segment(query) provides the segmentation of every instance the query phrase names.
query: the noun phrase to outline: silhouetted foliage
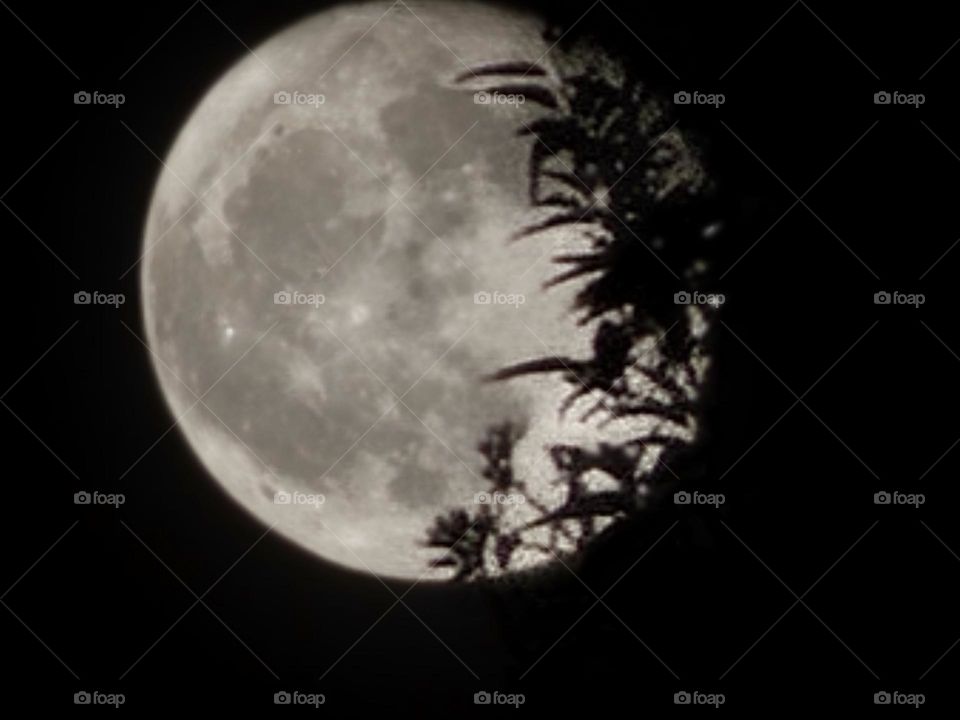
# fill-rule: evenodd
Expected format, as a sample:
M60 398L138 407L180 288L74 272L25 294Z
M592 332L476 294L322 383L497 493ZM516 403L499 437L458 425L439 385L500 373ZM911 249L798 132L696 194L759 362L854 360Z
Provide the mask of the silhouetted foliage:
M701 290L708 277L703 255L721 223L701 164L661 101L625 70L619 75L608 67L568 64L576 70L556 78L538 63L506 62L480 65L457 79L492 93L520 93L547 111L542 117L519 128L518 133L532 137L528 189L532 208L550 214L521 229L512 240L528 242L545 232L561 228L582 233L587 250L555 254L553 261L561 269L545 286L580 281L573 308L579 326L597 322L591 356L583 358L552 356L528 359L493 372L487 380L497 383L535 374L558 374L572 388L560 407L561 415L586 396L597 400L578 417L581 422L605 412L600 426L615 419L640 415L686 427L694 417L702 373L693 362L702 350L690 306L676 301L676 292ZM653 431L623 444L601 444L595 451L558 444L548 452L566 500L556 508L536 507L539 517L509 531L502 530L504 507L480 504L475 514L460 509L438 520L427 544L447 550L437 565L458 567L454 580L488 576L483 553L492 549L497 568L506 569L517 551L527 544L522 533L541 526L550 528L549 542L533 548L557 554L557 539L562 535L579 551L598 533L599 520L628 516L644 506L649 491L665 482L669 459L689 443L674 433ZM524 491L524 479L514 477L509 454L522 432L509 424L491 428L478 448L487 461L483 473L494 491ZM602 490L590 487L586 476L597 471L609 480ZM703 304L696 309L702 322L708 322L718 309ZM657 463L642 462L647 451L654 451Z

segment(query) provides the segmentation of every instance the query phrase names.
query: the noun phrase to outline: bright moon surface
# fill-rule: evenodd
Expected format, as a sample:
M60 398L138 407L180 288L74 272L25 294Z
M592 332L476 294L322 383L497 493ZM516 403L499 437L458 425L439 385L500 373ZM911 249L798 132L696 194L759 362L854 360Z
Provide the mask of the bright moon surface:
M210 473L237 503L276 531L327 560L361 571L399 578L448 578L452 570L428 567L437 554L422 545L435 517L454 507L473 506L476 493L488 489L477 444L488 427L511 419L529 429L514 451L513 464L547 499L552 491L547 445L596 439L596 427L557 415L570 386L553 376L533 376L499 384L481 382L481 376L521 361L553 354L577 357L588 354L593 330L577 328L569 311L577 285L541 288L556 271L549 259L557 238L509 243L509 236L529 220L527 177L531 141L516 132L543 109L534 106L479 104L452 80L468 66L506 60L537 60L547 51L537 19L479 3L410 3L409 7L379 3L340 6L303 20L253 49L213 86L186 122L167 157L153 196L145 231L142 282L146 329L163 393L182 431ZM493 293L491 304L474 301L480 292ZM617 422L603 430L615 438Z

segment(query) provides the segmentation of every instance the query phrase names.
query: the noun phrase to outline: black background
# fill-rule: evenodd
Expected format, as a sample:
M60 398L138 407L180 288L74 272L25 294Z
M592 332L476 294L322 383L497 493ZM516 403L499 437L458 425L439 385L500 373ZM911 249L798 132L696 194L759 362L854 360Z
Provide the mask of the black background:
M153 706L270 709L277 689L325 693L324 713L346 716L373 705L401 713L430 710L497 712L471 702L479 689L525 693L525 708L671 708L678 689L725 693L727 708L846 707L870 711L876 691L924 692L927 706L957 707L960 624L960 533L956 524L958 331L953 291L960 251L947 252L960 235L956 204L960 141L954 105L960 48L944 55L960 34L946 6L931 2L878 8L874 3L723 4L610 2L592 7L577 28L595 31L669 93L683 89L725 93L722 108L683 108L681 124L700 135L731 206L730 228L714 258L728 300L717 335L715 395L704 423L708 440L684 479L728 495L723 509L659 507L599 546L582 567L538 591L418 586L393 606L407 588L329 566L270 533L232 503L198 464L162 401L144 348L135 268L148 201L161 164L130 131L163 158L190 109L228 67L276 30L321 6L306 2L229 2L105 3L57 6L6 0L0 35L7 128L0 215L7 254L5 409L0 412L6 454L0 623L7 669L0 703L71 708L76 690L124 692L127 711ZM128 297L120 311L73 305L73 292L94 288ZM83 489L126 494L122 509L76 507L72 494ZM73 105L73 93L84 88L126 94L121 109ZM885 89L926 94L921 108L874 105L873 93ZM874 291L924 292L921 309L874 305ZM924 492L921 508L874 506L875 491ZM577 18L592 5L549 3L558 20ZM187 14L119 81L119 77L183 14Z

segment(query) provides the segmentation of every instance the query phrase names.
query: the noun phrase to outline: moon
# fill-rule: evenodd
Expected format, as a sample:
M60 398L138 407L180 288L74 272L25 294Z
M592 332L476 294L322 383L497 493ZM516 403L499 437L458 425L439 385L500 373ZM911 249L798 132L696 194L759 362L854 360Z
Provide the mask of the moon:
M527 183L532 139L517 132L542 109L523 102L485 103L453 80L476 64L539 59L550 67L540 19L483 3L370 3L339 6L306 18L257 46L215 83L186 121L164 161L146 220L141 281L147 341L160 386L177 425L212 477L238 505L275 531L333 564L392 578L441 580L452 574L425 543L429 527L452 508L473 506L489 487L479 443L492 426L521 428L510 458L532 496L516 500L516 523L559 500L547 449L559 442L588 444L617 435L618 428L564 418L559 407L570 386L547 374L498 384L484 380L495 370L535 357L589 354L594 330L570 321L576 286L544 287L555 272L548 257L557 244L583 242L571 235L538 242L510 242L510 236L530 218ZM526 557L527 566L551 561L548 553ZM636 434L638 419L622 432Z

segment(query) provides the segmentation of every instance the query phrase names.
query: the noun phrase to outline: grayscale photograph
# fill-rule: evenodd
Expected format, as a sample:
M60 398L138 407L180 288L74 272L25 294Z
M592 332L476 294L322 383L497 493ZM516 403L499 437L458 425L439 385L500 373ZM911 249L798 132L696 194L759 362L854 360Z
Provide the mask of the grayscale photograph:
M891 7L798 0L775 4L519 0L250 0L60 6L0 0L11 136L0 180L0 215L13 255L1 416L11 464L0 595L6 673L0 703L13 717L38 712L248 711L279 718L296 706L319 717L487 717L496 705L526 713L691 712L687 710L888 712L878 706L960 708L960 527L957 522L960 424L947 409L960 371L960 335L949 278L959 269L960 130L954 88L960 65L960 25L937 3Z

